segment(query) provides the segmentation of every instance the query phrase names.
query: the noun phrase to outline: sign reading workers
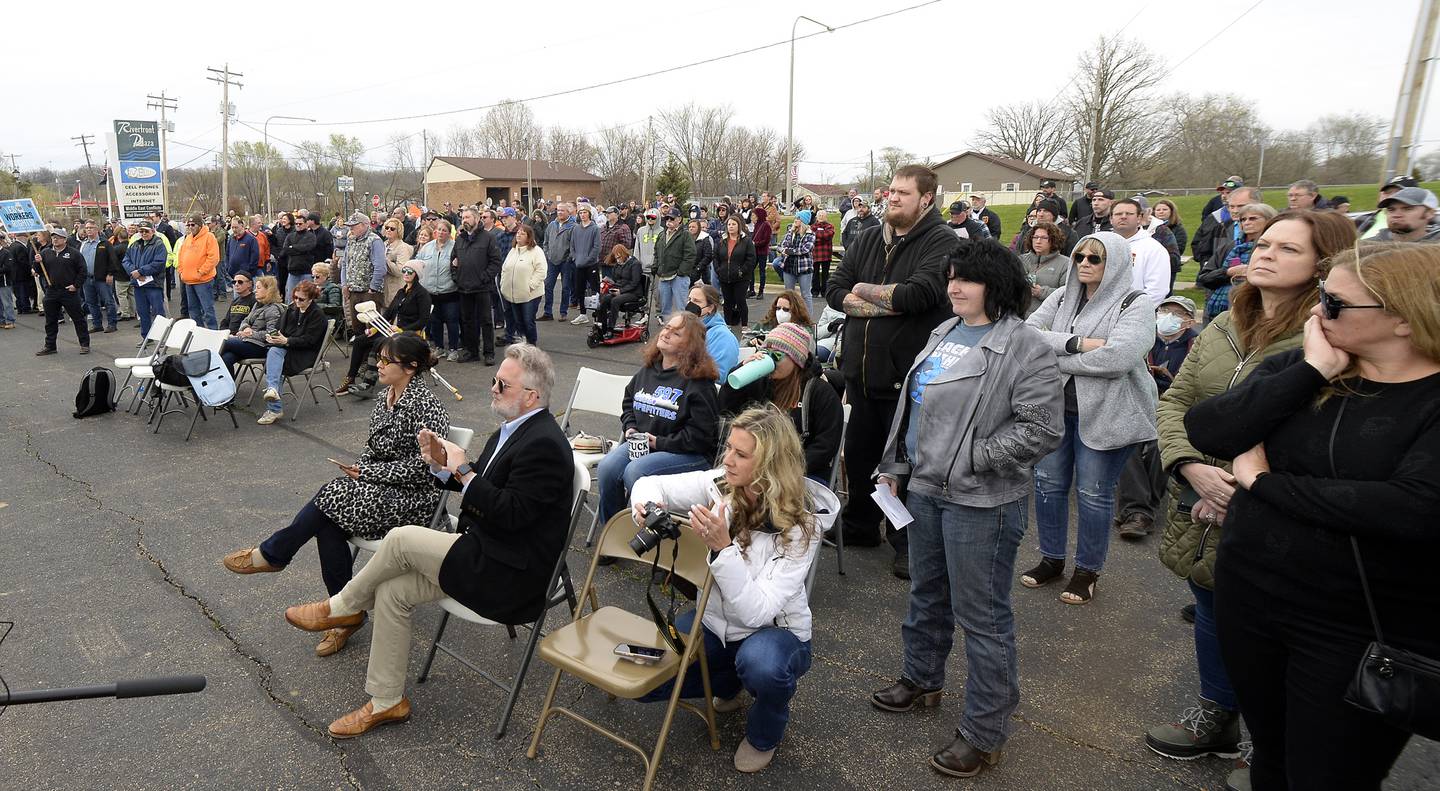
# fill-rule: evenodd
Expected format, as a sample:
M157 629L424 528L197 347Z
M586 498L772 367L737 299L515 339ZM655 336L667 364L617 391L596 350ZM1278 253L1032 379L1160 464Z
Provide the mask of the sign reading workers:
M164 211L158 125L156 121L116 120L113 124L113 132L110 139L114 161L118 162L115 184L122 217L127 220L143 218L151 213Z
M0 200L0 224L10 233L32 233L47 230L32 199L24 198L11 200Z

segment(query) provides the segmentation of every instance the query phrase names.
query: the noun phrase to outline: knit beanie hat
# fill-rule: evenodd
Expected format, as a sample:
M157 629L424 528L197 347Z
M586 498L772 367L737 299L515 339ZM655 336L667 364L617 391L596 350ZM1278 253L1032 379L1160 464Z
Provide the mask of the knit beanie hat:
M813 213L808 210L802 210L796 213L796 217L798 220L806 225L810 225L813 219Z
M764 342L765 348L778 352L791 359L797 367L802 369L806 367L811 353L811 336L801 325L791 322L780 324L768 333Z

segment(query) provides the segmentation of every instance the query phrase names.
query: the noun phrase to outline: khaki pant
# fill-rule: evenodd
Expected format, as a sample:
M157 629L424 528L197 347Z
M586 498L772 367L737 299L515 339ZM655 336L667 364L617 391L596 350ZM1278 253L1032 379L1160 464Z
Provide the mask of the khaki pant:
M371 610L373 632L365 690L376 700L395 703L403 696L411 641L411 614L417 605L445 598L437 581L443 561L459 534L445 533L419 526L409 525L394 528L385 536L380 549L332 601L331 614L337 616Z
M117 279L115 286L119 308L120 316L126 318L133 318L137 316L134 300L134 285L132 281L128 280L121 281Z

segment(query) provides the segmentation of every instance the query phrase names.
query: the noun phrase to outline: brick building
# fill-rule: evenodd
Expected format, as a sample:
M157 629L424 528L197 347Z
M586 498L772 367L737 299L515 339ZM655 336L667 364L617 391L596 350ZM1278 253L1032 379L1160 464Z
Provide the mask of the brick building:
M540 160L528 160L528 182L527 177L527 160L462 157L433 157L425 173L428 206L437 207L449 202L455 205L483 203L488 197L496 206L501 199L528 206L530 196L528 184L533 183L536 197L573 201L582 195L600 203L603 184L601 177L571 166Z

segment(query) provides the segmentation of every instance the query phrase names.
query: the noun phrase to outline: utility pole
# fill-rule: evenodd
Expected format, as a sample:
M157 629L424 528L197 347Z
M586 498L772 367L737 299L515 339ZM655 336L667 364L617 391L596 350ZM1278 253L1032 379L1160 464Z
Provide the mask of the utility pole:
M640 193L640 199L648 210L648 181L650 164L653 157L652 131L653 123L653 116L647 116L647 127L644 160L642 168L642 183Z
M167 119L167 111L178 110L178 100L167 96L163 89L159 96L147 95L147 99L153 100L147 103L147 108L160 110L159 136L160 142L160 155L162 182L161 204L162 212L166 209L168 202L168 163L166 142L170 124Z
M221 70L210 68L206 69L220 76L213 76L206 79L222 85L222 150L221 154L222 166L222 193L219 213L224 217L228 210L228 130L232 111L228 97L230 85L241 88L242 84L233 80L232 77L241 77L245 75L229 71L228 61Z
M1422 120L1422 106L1431 65L1438 23L1440 23L1440 4L1433 0L1422 0L1404 75L1397 98L1397 102L1381 176L1382 183L1397 175L1408 174L1410 170L1410 154Z
M798 22L803 19L826 28L827 32L834 33L834 28L824 23L804 15L799 15L792 23L792 31L790 39L789 84L788 112L785 167L786 167L785 196L781 206L793 202L794 198L793 191L796 172L793 168L793 147L794 84L795 42Z
M86 173L91 174L93 170L93 165L88 153L88 145L92 143L93 135L83 134L70 139L78 141L76 145L83 148L86 164ZM77 180L77 193L80 189L80 180ZM82 206L80 215L84 216L84 210Z
M428 181L427 177L430 160L428 145L428 129L422 129L422 156L421 179L422 197L421 204L428 209Z
M15 160L19 155L11 153L9 155L12 167L11 174L14 182L15 198L20 199L20 187L21 173Z
M1258 189L1263 189L1263 172L1265 156L1266 140L1262 137L1259 144L1259 162L1254 186Z
M874 153L872 148L869 153L869 179L868 184L871 197L875 188L874 173Z

